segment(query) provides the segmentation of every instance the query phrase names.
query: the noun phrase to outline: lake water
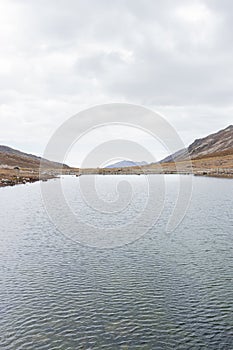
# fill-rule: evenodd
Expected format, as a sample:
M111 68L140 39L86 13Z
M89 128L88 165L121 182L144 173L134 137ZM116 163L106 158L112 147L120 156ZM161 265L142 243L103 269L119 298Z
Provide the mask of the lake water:
M176 199L177 187L177 176L166 176L168 190L165 197L165 207L156 224L140 237L136 229L135 239L130 235L130 244L126 244L110 249L103 249L84 243L81 229L76 238L81 238L81 244L70 239L69 233L62 234L49 219L42 203L39 183L0 189L0 335L0 350L85 349L219 349L233 349L233 294L232 287L233 247L232 243L233 213L233 180L193 177L193 192L191 202L184 219L175 231L169 235L165 233L167 214L171 212ZM136 212L142 212L143 205L142 177L110 177L98 176L98 185L100 196L112 199L111 188L115 188L116 182L123 179L132 183L135 189L134 206L119 214L113 213L107 219L98 213L93 217L90 212L91 209L80 201L79 190L80 178L68 177L63 179L65 195L74 213L100 229L117 224L123 225ZM48 191L53 188L58 180L51 180L46 183ZM54 208L58 203L54 199Z

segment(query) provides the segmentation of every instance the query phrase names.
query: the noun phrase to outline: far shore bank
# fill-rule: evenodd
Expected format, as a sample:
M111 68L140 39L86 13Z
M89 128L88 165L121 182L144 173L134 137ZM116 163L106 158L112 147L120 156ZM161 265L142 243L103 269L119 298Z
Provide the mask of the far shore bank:
M111 168L71 168L63 170L53 169L45 169L40 175L39 169L8 169L0 168L0 187L13 186L20 184L32 183L38 181L46 181L57 177L61 175L71 175L79 177L85 175L157 175L173 175L189 175L211 177L233 179L233 168L201 168L194 166L190 168L190 164L179 164L178 168L175 163L166 163L164 164L140 167Z
M13 186L21 184L32 183L40 180L45 181L55 178L58 174L54 174L50 172L40 175L38 169L17 169L1 168L0 171L0 187L3 188L1 187Z

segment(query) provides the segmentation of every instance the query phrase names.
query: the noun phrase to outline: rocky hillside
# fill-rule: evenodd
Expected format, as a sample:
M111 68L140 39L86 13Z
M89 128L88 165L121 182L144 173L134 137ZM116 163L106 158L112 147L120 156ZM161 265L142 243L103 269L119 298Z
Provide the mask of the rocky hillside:
M193 160L197 159L213 157L219 157L229 155L233 155L233 125L227 126L227 128L203 138L195 140L187 149L180 150L172 155L167 157L160 162L165 163L173 161L181 161L186 159L188 154Z
M131 161L125 160L121 161L120 161L113 164L111 164L105 167L106 168L118 168L125 167L142 166L147 165L147 162L144 161L138 162Z
M38 169L40 165L41 161L42 161L44 166L48 168L53 169L60 168L61 164L47 160L37 156L19 151L9 147L0 145L0 166L1 168L8 167L18 167L23 168ZM63 165L64 168L70 168L66 165Z

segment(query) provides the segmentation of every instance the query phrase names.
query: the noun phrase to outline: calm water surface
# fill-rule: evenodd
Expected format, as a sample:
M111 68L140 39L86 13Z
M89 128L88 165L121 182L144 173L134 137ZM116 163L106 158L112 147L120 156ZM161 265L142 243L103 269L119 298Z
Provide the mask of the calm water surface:
M233 212L233 180L194 177L193 197L185 219L170 237L163 233L167 221L166 214L174 205L177 182L175 176L169 176L168 181L168 190L165 209L157 224L139 240L119 248L104 250L89 247L75 243L55 229L50 221L42 204L39 183L0 189L0 349L12 350L49 349L195 349L233 349L233 301L232 282L233 248L232 244ZM84 218L89 215L86 207L79 207L80 203L73 188L77 188L78 178L67 177L63 180L70 200L74 205L74 210L80 210ZM115 182L117 177L100 177L99 184L106 191L106 180L108 185ZM47 186L53 186L55 180L47 182ZM134 182L140 180L132 177Z

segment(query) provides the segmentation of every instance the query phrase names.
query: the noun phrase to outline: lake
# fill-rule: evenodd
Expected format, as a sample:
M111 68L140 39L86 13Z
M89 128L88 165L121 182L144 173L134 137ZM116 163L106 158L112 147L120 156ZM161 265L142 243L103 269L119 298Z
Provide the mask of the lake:
M73 213L82 219L75 236L60 232L49 219L41 198L40 183L0 188L0 284L0 350L98 349L233 349L233 271L233 247L232 242L233 220L233 180L202 177L193 177L193 190L190 205L183 220L173 233L166 234L167 220L175 204L178 188L178 175L169 175L165 177L166 189L164 206L154 226L145 227L149 218L141 218L134 232L113 242L113 246L108 246L108 236L101 236L103 230L119 225L124 228L133 215L143 211L146 194L146 181L143 176L99 176L96 187L100 197L108 202L101 212L93 211L81 196L79 185L82 178L65 177L61 180L64 188L64 195ZM106 215L105 210L113 206L118 182L123 180L132 184L133 193L128 198L134 203L118 213L115 209ZM54 194L54 210L62 217L62 203L56 201L56 186L58 179L44 183L46 191ZM88 237L87 241L82 229L85 222L95 228L95 237ZM152 179L158 189L157 183L164 178L155 174ZM158 192L158 206L163 199ZM91 200L86 192L84 199Z

